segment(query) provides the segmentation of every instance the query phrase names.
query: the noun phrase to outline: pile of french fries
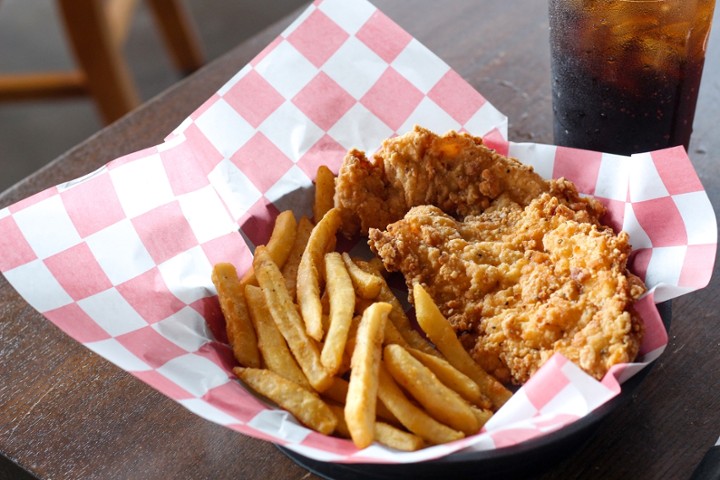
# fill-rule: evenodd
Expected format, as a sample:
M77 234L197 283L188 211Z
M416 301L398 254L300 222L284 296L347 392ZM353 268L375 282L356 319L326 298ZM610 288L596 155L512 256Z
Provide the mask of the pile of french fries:
M479 367L462 346L450 325L420 283L413 286L417 322L425 335L416 330L386 282L378 262L361 260L336 251L336 234L340 224L339 211L333 208L334 176L327 166L318 168L313 214L315 223L303 216L298 222L290 210L278 215L268 244L256 247L252 269L241 278L231 263L215 264L212 277L226 322L228 339L239 366L232 370L246 386L291 413L299 422L321 433L351 439L359 450L375 442L400 450L411 451L430 445L449 442L477 433L492 415L512 395L505 387Z

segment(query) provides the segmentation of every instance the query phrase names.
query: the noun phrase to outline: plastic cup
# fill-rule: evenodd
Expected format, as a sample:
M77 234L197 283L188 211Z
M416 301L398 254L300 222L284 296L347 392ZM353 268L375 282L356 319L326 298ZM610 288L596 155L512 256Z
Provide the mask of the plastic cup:
M549 8L554 125L554 142L559 145L627 155L681 145L688 149L715 0L549 0Z

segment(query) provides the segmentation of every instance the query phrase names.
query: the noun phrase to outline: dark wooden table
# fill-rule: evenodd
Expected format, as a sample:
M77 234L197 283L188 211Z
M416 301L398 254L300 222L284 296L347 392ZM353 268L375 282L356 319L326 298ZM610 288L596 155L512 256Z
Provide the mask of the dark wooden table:
M265 479L316 478L289 460L269 443L245 437L196 416L66 336L25 303L0 276L0 454L0 478L160 478ZM605 420L591 440L540 478L547 479L592 478L685 479L720 434L720 331L717 314L720 310L720 286L717 273L708 288L675 300L668 348L629 401ZM545 2L519 0L439 3L428 0L380 0L378 6L453 67L510 118L510 139L552 143L548 26ZM48 187L81 176L122 155L157 143L277 35L291 19L285 19L81 144L0 196L1 208ZM720 205L720 136L717 132L720 107L720 28L713 30L690 154L714 206Z

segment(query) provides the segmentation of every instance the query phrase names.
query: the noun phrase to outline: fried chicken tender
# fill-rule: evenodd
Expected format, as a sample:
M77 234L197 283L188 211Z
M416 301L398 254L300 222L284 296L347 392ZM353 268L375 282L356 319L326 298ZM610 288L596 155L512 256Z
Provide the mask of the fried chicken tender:
M641 280L626 269L630 246L627 233L616 234L598 221L605 210L599 202L580 197L572 183L562 179L548 182L548 190L525 204L510 192L503 193L480 214L467 216L461 221L446 214L436 206L416 206L404 218L382 230L369 228L369 245L389 270L402 272L409 287L419 281L433 298L478 363L504 383L522 384L556 352L560 352L595 378L601 379L612 365L633 361L638 353L643 327L631 304L646 290Z
M531 199L548 190L548 183L529 167L514 159L503 156L483 145L481 138L453 131L441 136L416 125L413 130L401 136L385 140L380 150L369 161L363 152L354 149L347 152L336 183L335 206L341 210L343 232L348 238L358 233L367 234L369 228L385 228L388 224L401 219L411 207L421 205L435 205L448 214L458 218L482 212L494 199L503 194L522 205L527 205Z

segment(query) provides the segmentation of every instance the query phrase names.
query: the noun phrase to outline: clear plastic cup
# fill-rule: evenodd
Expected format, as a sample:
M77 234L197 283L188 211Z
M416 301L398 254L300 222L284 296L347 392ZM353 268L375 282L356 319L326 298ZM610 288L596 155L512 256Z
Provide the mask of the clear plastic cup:
M555 144L621 154L630 154L679 145L688 148L715 0L549 0L554 128Z

